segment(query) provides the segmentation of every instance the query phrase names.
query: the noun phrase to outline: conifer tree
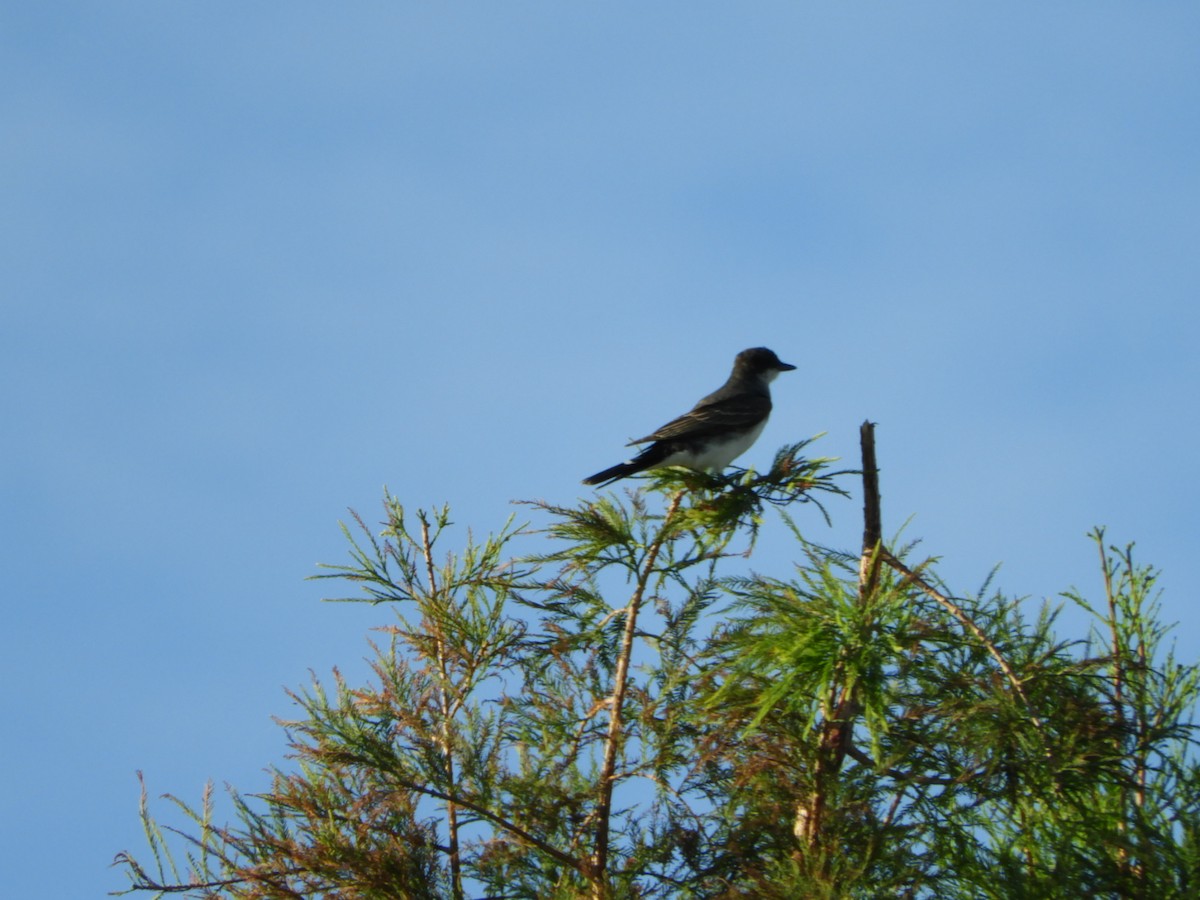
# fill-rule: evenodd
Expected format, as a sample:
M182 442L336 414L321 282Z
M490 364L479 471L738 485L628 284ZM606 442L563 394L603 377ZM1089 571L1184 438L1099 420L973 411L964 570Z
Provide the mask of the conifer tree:
M117 855L134 891L205 898L564 898L917 898L1189 897L1200 893L1200 787L1193 721L1200 670L1175 658L1160 620L1154 572L1094 531L1106 590L1097 600L1073 590L1062 597L1092 615L1093 634L1066 640L1055 633L1057 605L1036 608L994 592L955 596L936 576L932 563L884 540L872 425L863 424L861 472L830 472L830 460L804 458L804 443L782 448L769 471L721 477L664 469L627 494L606 493L572 506L532 504L541 533L511 525L449 553L450 510L411 512L389 495L378 532L357 517L346 533L351 559L321 575L354 589L353 600L389 605L395 617L373 652L371 683L352 686L338 675L294 693L290 764L276 768L269 791L249 798L233 792L234 822L214 823L211 789L196 806L170 798L191 824L167 829L141 803L150 856ZM864 545L851 552L821 547L802 536L794 511L848 491L855 475L863 477ZM794 571L767 576L740 566L762 528L788 528L797 547Z

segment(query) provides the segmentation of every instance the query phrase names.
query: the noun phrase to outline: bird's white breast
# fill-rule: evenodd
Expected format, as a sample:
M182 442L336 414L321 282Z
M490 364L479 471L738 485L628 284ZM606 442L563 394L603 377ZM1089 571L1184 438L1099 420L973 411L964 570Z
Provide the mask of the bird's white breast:
M756 426L741 434L724 441L712 441L699 453L680 451L670 455L660 465L680 465L701 470L710 469L718 471L722 470L753 445L766 425L766 418Z

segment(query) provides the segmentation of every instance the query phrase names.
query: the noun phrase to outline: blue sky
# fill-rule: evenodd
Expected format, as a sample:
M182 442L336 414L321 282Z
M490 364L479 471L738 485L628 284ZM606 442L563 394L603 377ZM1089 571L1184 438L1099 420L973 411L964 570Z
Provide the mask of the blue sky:
M1164 618L1180 622L1179 654L1200 659L1200 617L1186 580L1200 523L1196 470L1200 259L1200 7L1190 3L919 4L271 4L115 2L8 4L0 10L1 372L3 648L6 890L14 896L95 897L124 883L107 865L118 849L141 850L135 770L144 769L151 790L197 798L206 779L258 790L285 743L271 716L291 714L283 690L335 665L361 676L367 628L390 621L387 610L319 603L328 586L304 581L319 563L346 559L337 523L352 506L374 521L384 484L411 507L451 502L458 522L483 532L502 524L518 497L568 503L586 494L578 479L622 458L624 440L649 431L721 383L737 350L764 343L800 368L777 381L773 422L743 463L763 465L779 443L828 432L815 450L856 463L858 423L877 421L886 529L921 538L957 592L972 591L999 562L998 587L1036 602L1074 585L1096 597L1100 582L1086 531L1098 523L1163 570ZM861 531L858 499L832 504L833 529L812 517L813 538L852 547ZM767 540L757 566L782 571L790 549Z

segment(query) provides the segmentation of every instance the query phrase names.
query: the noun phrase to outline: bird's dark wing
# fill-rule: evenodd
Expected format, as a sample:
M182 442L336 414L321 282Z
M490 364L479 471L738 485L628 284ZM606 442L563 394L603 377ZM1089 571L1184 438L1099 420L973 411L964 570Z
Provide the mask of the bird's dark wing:
M655 441L674 439L694 439L703 438L716 433L753 427L769 414L772 406L769 396L758 394L740 394L713 401L704 400L689 412L671 421L645 437L629 442L632 445Z

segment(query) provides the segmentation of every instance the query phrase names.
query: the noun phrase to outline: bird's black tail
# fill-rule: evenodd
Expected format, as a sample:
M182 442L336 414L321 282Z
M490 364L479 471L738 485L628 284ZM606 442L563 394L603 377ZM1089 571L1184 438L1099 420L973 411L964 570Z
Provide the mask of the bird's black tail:
M584 479L582 483L586 485L604 485L640 472L659 464L666 455L666 450L661 444L655 443L646 448L634 458L613 466Z

